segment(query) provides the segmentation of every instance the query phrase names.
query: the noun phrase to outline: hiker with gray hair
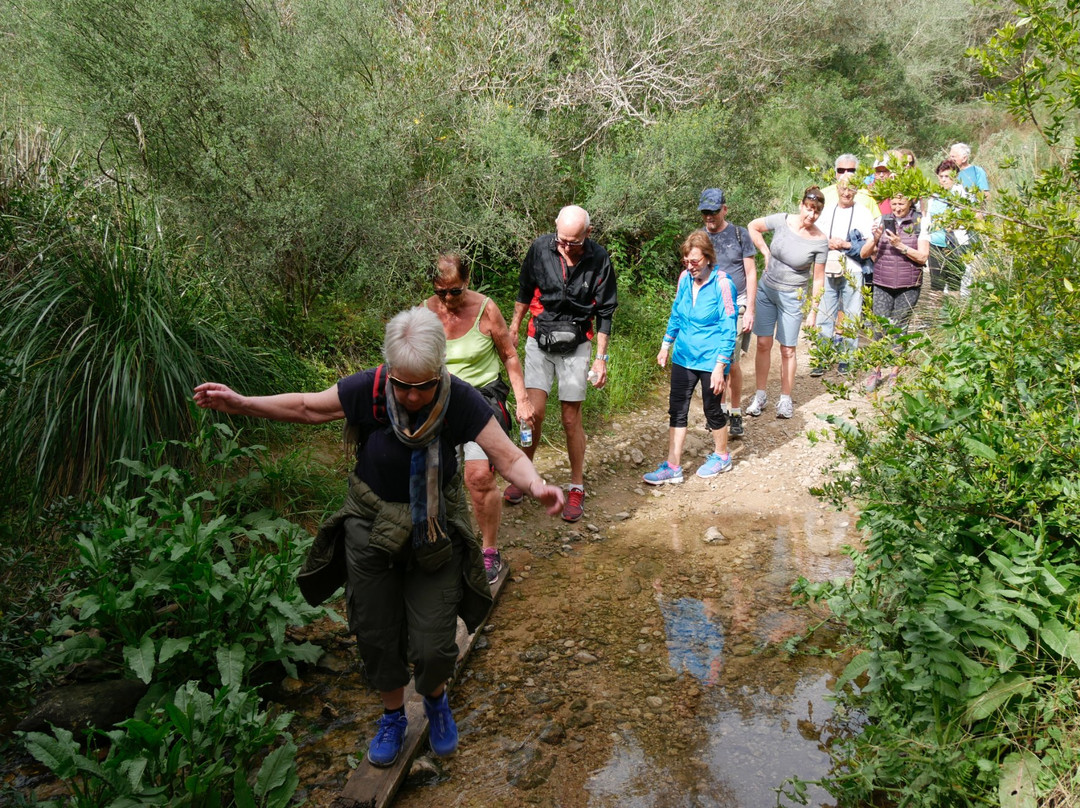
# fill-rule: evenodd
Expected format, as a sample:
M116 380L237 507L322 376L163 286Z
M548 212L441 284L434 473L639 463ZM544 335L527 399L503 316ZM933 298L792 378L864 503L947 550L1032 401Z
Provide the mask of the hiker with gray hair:
M430 748L441 757L455 752L459 734L449 707L445 686L455 667L457 616L473 631L491 608L492 597L465 502L456 451L458 445L475 440L502 475L544 504L552 516L563 508L562 490L543 481L529 460L506 436L483 397L470 385L450 375L446 367L446 335L437 315L419 306L396 315L387 323L383 348L385 365L351 374L323 392L244 396L219 383L203 383L194 389L196 405L226 413L315 425L344 418L357 447L345 505L322 524L300 576L301 592L313 605L325 601L344 583L349 624L370 682L380 693L384 707L366 759L374 766L391 766L402 749L407 726L403 695L412 673L428 719Z

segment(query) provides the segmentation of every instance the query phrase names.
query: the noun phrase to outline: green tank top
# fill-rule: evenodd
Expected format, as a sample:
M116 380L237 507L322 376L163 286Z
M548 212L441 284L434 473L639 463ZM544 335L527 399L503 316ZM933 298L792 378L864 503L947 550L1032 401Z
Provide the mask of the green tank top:
M499 377L500 361L492 337L481 332L479 325L489 299L485 297L475 323L462 337L447 341L446 350L446 361L449 372L476 388L485 386Z

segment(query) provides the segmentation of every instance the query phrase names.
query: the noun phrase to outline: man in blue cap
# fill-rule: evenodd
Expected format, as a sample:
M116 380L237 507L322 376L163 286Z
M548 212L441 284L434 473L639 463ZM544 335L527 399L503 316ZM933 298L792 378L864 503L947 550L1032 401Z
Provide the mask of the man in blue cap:
M746 229L727 221L726 193L720 188L707 188L700 195L699 210L703 217L704 228L714 247L719 268L730 276L736 286L738 310L737 337L730 370L730 380L725 390L725 400L729 407L730 438L741 438L744 432L741 404L742 376L740 358L749 348L751 330L753 325L757 282L755 258L757 251Z

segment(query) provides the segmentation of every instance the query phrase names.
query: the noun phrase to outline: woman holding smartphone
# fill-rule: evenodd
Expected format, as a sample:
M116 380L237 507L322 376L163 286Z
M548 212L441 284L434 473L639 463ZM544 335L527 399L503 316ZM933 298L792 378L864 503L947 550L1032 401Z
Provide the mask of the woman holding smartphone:
M873 315L886 319L902 333L907 333L921 291L922 273L930 252L930 240L925 221L919 214L913 200L901 194L894 194L891 199L891 214L884 214L874 228L873 236L877 249L873 280ZM865 383L866 393L872 392L880 386L883 378L881 368L875 368ZM894 366L890 371L888 378L895 381L897 370Z

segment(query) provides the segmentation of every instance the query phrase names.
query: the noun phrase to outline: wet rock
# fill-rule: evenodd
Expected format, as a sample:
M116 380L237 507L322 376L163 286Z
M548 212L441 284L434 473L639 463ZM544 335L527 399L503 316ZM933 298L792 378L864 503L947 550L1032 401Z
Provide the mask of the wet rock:
M303 688L305 686L303 681L292 677L285 677L280 684L280 691L285 694L290 695L294 695L300 692Z
M319 659L316 664L316 668L321 671L334 674L341 674L348 671L350 664L348 660L337 654L329 653L324 653Z
M559 721L551 720L542 728L539 734L539 740L550 745L556 745L562 743L566 736L565 728Z
M412 785L421 785L438 782L443 776L443 772L434 761L426 755L421 755L413 760L413 765L409 766L408 777Z
M557 756L553 755L545 756L536 747L524 747L510 756L506 778L510 784L522 790L529 790L534 789L546 783L557 761Z
M519 659L524 662L533 663L537 663L542 662L547 659L550 655L548 650L538 645L534 645L523 652L519 655Z
M23 732L48 731L49 724L74 731L89 727L110 728L116 723L131 717L138 702L147 691L148 686L137 680L114 680L77 685L56 689L44 695L31 713L16 726Z
M565 723L567 728L581 728L589 726L595 723L595 715L589 710L586 709L578 711L572 712L568 717Z
M717 526L711 526L706 529L703 539L707 543L726 543L728 539Z
M335 720L339 718L340 714L338 709L333 705L326 703L324 703L320 712L322 717L329 720Z

